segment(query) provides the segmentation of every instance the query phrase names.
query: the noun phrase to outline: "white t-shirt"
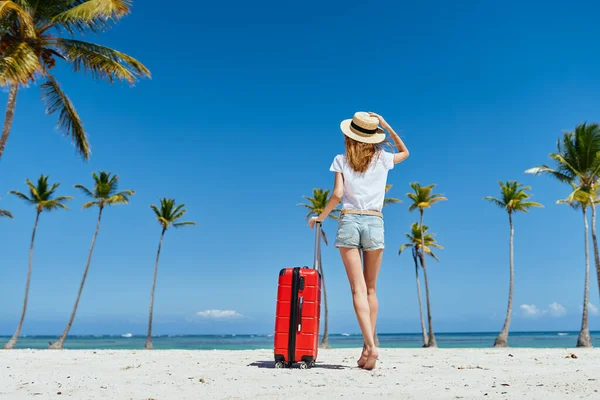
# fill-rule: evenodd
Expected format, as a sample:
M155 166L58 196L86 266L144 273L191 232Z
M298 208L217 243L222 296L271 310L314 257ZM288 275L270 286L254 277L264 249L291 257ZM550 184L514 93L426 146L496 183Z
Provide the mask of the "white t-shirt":
M381 211L383 207L388 171L394 167L394 154L383 151L375 155L368 170L363 173L358 173L353 170L347 162L345 154L337 155L334 159L329 171L342 172L344 179L344 192L342 202L342 209Z

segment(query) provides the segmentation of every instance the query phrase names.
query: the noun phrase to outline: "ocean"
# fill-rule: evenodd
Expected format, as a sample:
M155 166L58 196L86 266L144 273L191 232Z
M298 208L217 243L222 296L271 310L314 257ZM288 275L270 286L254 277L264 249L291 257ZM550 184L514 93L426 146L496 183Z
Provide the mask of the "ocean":
M244 335L165 335L152 337L154 349L211 350L234 350L271 349L273 345L273 336L268 334ZM144 349L145 335L134 335L127 333L122 335L100 335L70 336L64 345L65 349L124 350ZM517 348L573 348L576 344L578 332L516 332L509 335L509 346ZM443 333L435 334L439 348L488 348L492 346L497 333ZM387 348L419 348L422 343L420 334L379 334L380 347ZM361 348L363 343L361 334L352 334L345 333L329 335L329 343L332 348ZM24 349L44 349L48 347L49 342L58 339L54 336L21 336L18 341L17 348ZM600 346L600 332L592 332L592 341L595 346ZM10 336L0 336L0 344L9 341Z

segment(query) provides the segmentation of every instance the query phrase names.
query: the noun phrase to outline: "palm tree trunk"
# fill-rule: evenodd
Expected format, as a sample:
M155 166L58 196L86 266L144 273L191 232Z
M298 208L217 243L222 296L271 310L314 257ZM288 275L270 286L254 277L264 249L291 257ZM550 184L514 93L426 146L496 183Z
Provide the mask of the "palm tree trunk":
M35 236L40 215L42 211L38 211L36 217L32 234L30 246L29 262L24 301L23 305L22 314L16 331L12 337L9 341L4 347L4 349L14 349L20 334L23 324L25 318L28 300L28 295L29 291L32 272L32 262Z
M418 271L419 267L418 265L417 250L413 247L413 258L415 263L415 267L416 281L418 298L419 306L419 310L423 340L423 347L427 347L428 341L424 319L422 303L422 298L421 293L419 276Z
M323 297L324 307L324 328L322 340L320 346L322 348L330 348L330 345L328 343L328 311L327 294L326 290L325 277L324 277L322 265L319 265L320 269L322 282Z
M592 236L594 252L595 260L595 264L598 283L599 290L600 292L600 258L597 240L596 231L596 210L594 200L590 195L589 201L590 200L592 215Z
M49 346L50 349L62 349L64 342L66 339L73 323L84 286L91 262L93 252L95 243L100 227L103 208L104 207L100 206L96 229L93 238L90 249L86 266L82 279L76 300L74 307L67 325L65 330L57 342Z
M510 238L509 245L509 252L510 274L509 293L509 297L506 318L502 329L495 341L494 347L508 347L508 337L510 324L511 320L512 310L513 293L514 285L514 228L512 219L512 215L509 211Z
M426 300L428 319L428 327L429 331L428 336L427 347L437 347L437 343L435 337L432 326L431 310L429 289L425 258L425 252L423 248L420 255L421 264L424 274L425 285L426 291ZM423 209L420 209L420 232L422 244L424 248L424 236L423 225L424 213Z
M589 248L589 241L588 237L589 235L586 208L584 204L582 207L584 219L585 241L585 255L586 269L585 276L584 299L581 330L577 342L577 347L592 347L588 323L588 314L589 292L589 279L590 271Z
M421 265L423 269L425 285L426 293L426 299L428 322L428 338L427 347L437 347L437 344L433 330L432 323L430 296L427 272L424 253L422 251L421 256Z
M18 89L18 84L12 84L10 87L7 106L5 114L5 119L2 134L0 138L0 158L2 157L9 135L11 130L16 104Z
M152 331L153 311L154 299L156 282L157 274L159 263L159 258L161 250L163 240L166 229L167 228L163 228L160 239L157 253L154 274L153 283L152 287L150 308L149 315L149 319L147 339L145 345L145 349L149 350L153 349L152 340Z

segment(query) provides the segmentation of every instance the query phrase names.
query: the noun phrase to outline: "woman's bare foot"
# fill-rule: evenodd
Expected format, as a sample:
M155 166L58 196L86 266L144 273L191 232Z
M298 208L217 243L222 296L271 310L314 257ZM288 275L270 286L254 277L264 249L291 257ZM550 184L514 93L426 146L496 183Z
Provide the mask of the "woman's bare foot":
M363 348L361 355L361 356L357 362L358 366L358 367L363 368L366 363L368 358L368 354L369 354L367 350L366 345L364 345Z
M367 351L369 352L368 353L367 360L363 367L363 368L367 370L371 370L375 368L379 354L378 353L378 348L374 347Z

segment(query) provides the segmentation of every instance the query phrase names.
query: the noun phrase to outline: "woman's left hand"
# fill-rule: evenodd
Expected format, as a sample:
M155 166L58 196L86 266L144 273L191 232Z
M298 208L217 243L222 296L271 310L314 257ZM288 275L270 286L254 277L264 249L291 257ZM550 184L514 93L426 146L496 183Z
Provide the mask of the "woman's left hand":
M315 224L318 220L318 217L312 217L309 221L309 225L310 229L313 229Z
M384 128L388 125L384 118L380 115L376 113L372 112L369 112L369 115L378 119L379 121L379 125Z

